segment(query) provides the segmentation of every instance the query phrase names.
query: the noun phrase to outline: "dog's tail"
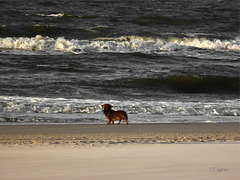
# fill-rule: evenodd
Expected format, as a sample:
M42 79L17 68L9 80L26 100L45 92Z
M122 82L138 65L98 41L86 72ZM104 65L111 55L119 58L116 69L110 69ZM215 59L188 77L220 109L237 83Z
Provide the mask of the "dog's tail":
M125 115L125 116L128 121L128 116L126 112Z
M124 114L124 118L127 124L128 124L128 116L126 112Z

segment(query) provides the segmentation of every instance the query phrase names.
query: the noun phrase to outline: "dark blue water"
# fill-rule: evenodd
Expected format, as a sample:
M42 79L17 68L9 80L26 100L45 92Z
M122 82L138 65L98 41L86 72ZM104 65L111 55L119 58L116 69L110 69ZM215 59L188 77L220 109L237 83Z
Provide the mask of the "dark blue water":
M239 24L239 2L235 0L226 1L208 0L159 1L155 0L141 1L104 1L100 0L86 1L4 1L0 2L0 116L0 124L27 123L105 123L105 118L100 105L106 103L113 104L115 109L123 109L129 113L130 123L193 122L226 122L239 121L240 112L239 89L240 47Z

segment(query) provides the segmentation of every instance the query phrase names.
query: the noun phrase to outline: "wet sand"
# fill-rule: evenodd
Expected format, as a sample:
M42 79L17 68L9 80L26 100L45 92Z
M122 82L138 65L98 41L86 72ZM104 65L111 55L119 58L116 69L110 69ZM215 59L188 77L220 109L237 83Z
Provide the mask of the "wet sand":
M9 125L0 126L0 145L4 146L29 145L33 146L36 145L68 145L80 147L81 146L97 146L116 145L138 143L182 143L205 142L227 142L240 141L239 126L240 123L202 123L200 124L194 123L192 124L136 124L124 125L126 124L118 125L79 125L75 124L69 125L25 125L7 126Z

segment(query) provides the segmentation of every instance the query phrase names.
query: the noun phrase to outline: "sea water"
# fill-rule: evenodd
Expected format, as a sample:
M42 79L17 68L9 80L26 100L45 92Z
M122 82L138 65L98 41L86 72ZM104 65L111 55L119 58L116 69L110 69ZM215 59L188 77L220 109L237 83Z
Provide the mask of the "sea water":
M34 1L26 0L22 1L4 0L0 2L1 9L0 32L0 124L82 123L105 124L107 120L102 112L101 104L110 103L114 110L125 110L129 116L129 123L204 123L209 122L239 122L240 110L239 86L240 50L239 19L239 1L235 0L222 1L212 0L206 0L160 1L156 0L126 1L119 0L61 1Z

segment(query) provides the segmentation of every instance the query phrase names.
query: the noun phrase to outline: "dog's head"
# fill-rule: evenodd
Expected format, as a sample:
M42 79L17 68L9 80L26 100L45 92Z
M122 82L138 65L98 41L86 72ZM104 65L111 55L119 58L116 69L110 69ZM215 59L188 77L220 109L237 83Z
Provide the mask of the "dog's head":
M112 106L109 104L106 104L102 105L102 107L105 111L110 110L111 110Z

